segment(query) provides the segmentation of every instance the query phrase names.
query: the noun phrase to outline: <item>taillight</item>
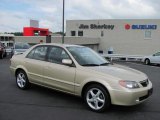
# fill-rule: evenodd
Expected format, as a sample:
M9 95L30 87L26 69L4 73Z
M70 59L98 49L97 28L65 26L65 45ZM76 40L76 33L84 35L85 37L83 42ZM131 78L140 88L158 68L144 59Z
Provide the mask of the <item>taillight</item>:
M12 57L10 60L10 65L12 65Z

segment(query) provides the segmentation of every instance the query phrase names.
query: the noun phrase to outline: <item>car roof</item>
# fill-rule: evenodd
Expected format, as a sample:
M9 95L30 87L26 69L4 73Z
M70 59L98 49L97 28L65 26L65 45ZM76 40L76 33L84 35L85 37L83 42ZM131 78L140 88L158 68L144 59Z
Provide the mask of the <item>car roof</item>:
M15 42L15 44L29 44L26 42Z
M37 46L42 45L50 45L62 47L83 47L83 46L71 44L66 44L54 43L40 43L42 44L38 44Z

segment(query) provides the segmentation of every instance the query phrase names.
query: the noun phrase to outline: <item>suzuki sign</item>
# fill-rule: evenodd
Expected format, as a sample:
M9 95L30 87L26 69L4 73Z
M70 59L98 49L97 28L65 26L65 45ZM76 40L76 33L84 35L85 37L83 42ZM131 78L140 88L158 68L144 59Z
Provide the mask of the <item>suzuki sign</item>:
M147 29L152 30L156 30L157 29L157 25L153 25L149 24L150 25L144 24L146 25L141 25L133 24L135 25L126 24L125 27L126 30L132 29L135 30L149 30Z

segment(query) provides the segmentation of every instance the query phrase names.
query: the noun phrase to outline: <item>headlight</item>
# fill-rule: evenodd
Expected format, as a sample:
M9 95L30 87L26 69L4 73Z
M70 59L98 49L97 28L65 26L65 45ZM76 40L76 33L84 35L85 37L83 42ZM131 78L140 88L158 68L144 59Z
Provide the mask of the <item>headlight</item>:
M120 80L119 83L120 85L126 88L132 89L139 88L139 87L138 83L134 81Z

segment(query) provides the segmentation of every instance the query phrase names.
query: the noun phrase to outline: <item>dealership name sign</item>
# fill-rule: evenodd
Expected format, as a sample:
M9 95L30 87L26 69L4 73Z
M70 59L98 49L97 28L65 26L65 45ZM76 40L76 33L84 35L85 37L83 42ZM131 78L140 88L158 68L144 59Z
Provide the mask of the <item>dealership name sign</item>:
M104 24L100 25L92 24L88 25L80 24L79 29L106 29L113 30L114 29L114 25L108 25Z
M153 30L157 29L157 25L132 25L126 24L125 27L126 30L133 29L138 29L142 30L147 29Z

